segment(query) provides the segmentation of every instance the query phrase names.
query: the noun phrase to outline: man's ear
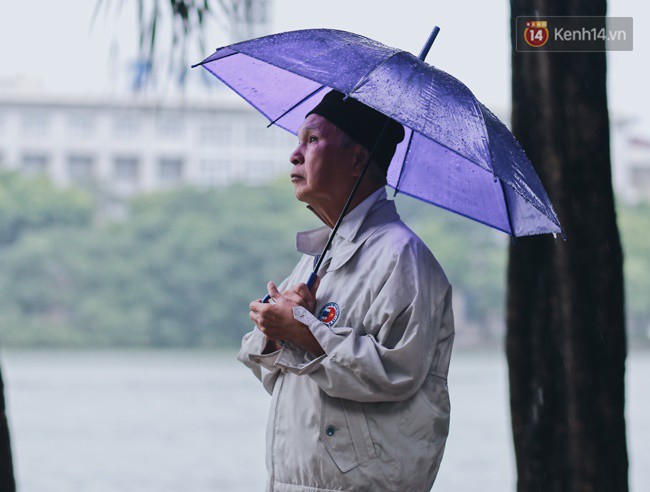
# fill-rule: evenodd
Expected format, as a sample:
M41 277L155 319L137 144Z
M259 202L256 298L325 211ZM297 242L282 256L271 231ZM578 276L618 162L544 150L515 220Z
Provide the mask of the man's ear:
M367 149L361 144L355 143L354 156L354 164L353 175L356 177L360 176L367 161L370 155Z

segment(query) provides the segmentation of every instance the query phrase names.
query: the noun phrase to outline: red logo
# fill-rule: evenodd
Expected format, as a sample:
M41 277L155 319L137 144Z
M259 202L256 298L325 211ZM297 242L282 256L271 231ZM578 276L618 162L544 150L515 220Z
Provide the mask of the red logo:
M541 47L549 40L549 32L547 26L547 21L527 21L525 30L524 31L524 36L526 43L532 47Z
M320 313L318 317L319 320L329 326L332 326L338 319L340 311L340 308L337 303L333 302L329 302L323 306Z

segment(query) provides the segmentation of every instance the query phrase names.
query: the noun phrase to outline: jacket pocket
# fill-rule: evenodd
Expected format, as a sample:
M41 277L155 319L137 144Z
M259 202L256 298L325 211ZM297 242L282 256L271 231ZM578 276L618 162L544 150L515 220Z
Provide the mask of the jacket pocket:
M321 391L322 410L319 437L333 460L341 472L345 473L375 457L376 453L362 405L358 402L330 397Z

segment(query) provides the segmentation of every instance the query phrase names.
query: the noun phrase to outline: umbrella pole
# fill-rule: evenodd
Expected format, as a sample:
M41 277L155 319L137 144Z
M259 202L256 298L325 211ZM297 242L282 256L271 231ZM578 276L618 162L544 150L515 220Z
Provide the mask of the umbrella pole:
M318 258L318 259L306 284L310 290L312 288L318 276L318 272L324 259L326 252L330 249L333 239L347 212L355 194L360 186L362 180L372 161L373 156L378 144L382 137L387 127L389 120L386 116L386 121L369 155L368 159L351 192L347 199L345 204L339 217L329 236L326 244ZM270 299L270 295L268 294L260 301L263 303L267 303Z
M422 61L424 61L428 53L440 30L439 26L434 26L434 27L427 41L423 47L418 57ZM398 177L397 182L394 188L394 192L393 197L397 196L404 166L404 162L403 161ZM404 156L408 156L411 144L413 137L413 129L409 137L406 151Z
M330 247L334 237L344 217L348 210L350 204L370 164L376 148L387 126L389 120L387 116L386 122L375 143L368 159L348 198L338 219L334 227L331 232L327 242L307 282L307 286L311 289L317 278L317 273L324 259L325 254ZM419 55L419 59L424 61L440 30L438 26L435 25ZM268 302L266 297L263 302Z
M424 61L430 49L438 34L440 30L439 26L434 26L434 27L427 41L421 51L418 58L423 61Z
M389 120L388 116L384 125L378 137L377 138L366 163L361 173L357 179L353 188L349 196L335 225L330 234L327 242L307 282L307 286L311 289L317 277L317 274L324 259L325 254L330 247L334 237L348 210L353 198L357 191L372 161L373 156L378 144L382 137L387 127Z
M378 144L388 125L388 117L386 117L386 122L375 142L367 162L352 189L339 218L336 222L336 224L332 230L323 251L318 258L316 265L307 282L307 286L311 289L318 276L318 271L325 257L325 254L332 244L335 235L352 202L352 199L359 188L359 186L369 167ZM439 26L434 26L418 58L423 61L426 57L440 31Z
M318 276L318 272L324 259L326 253L331 246L334 237L347 212L355 194L357 191L364 176L372 161L372 157L379 142L388 124L389 119L388 116L383 128L375 142L368 159L349 196L337 221L329 236L326 244L322 251L306 284L311 290ZM427 41L419 54L419 59L424 61L440 30L438 26L435 25ZM266 303L271 299L268 293L260 302Z

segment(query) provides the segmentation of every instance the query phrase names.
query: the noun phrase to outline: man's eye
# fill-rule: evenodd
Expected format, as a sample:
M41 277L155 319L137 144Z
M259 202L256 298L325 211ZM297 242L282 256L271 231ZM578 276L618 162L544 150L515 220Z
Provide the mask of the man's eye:
M310 136L309 136L308 140L310 143L317 140L317 137L313 135L312 135Z

